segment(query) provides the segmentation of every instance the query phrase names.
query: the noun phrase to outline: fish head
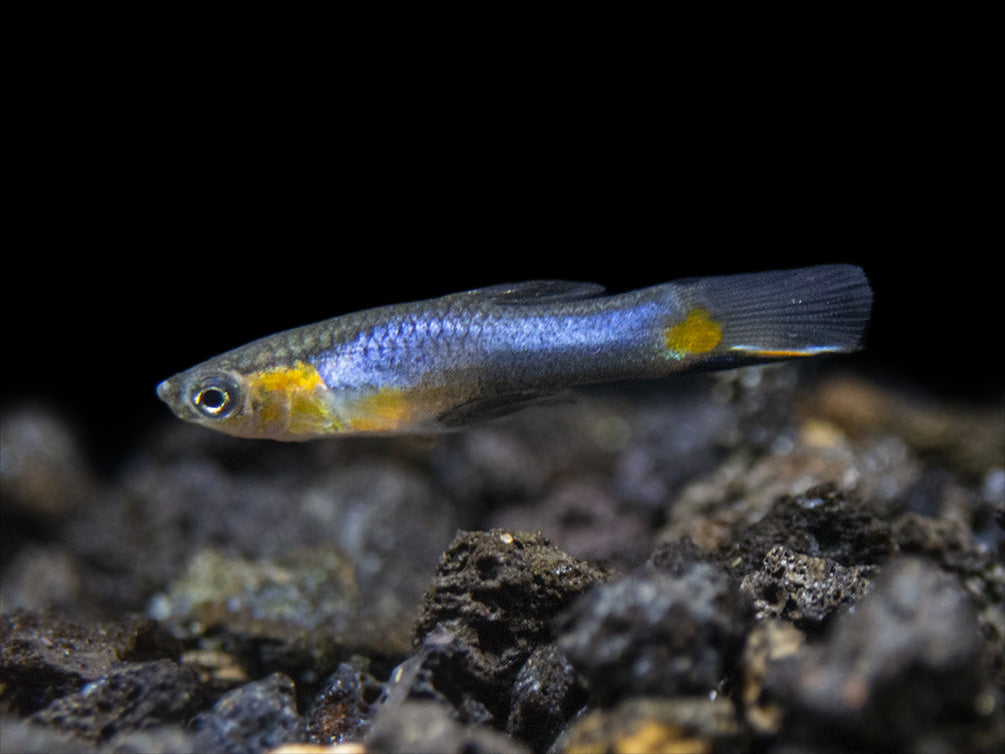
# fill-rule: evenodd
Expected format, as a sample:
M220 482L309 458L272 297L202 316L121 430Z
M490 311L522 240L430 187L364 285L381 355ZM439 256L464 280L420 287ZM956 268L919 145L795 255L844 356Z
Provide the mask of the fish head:
M237 437L291 441L304 440L341 432L344 426L335 412L329 390L312 365L300 361L288 366L273 366L252 371L243 371L231 365L208 362L171 377L157 385L157 394L180 419Z

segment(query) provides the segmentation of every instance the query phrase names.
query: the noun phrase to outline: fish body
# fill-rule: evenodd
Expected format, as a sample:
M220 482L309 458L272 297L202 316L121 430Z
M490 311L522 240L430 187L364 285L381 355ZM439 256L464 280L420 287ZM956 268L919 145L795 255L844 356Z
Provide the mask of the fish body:
M180 418L241 437L299 440L335 435L382 433L431 433L467 425L541 401L575 385L660 376L857 349L870 315L872 294L862 270L850 265L828 265L800 269L685 280L609 296L600 285L560 281L538 281L478 289L433 299L366 310L272 335L208 360L159 384L157 393Z

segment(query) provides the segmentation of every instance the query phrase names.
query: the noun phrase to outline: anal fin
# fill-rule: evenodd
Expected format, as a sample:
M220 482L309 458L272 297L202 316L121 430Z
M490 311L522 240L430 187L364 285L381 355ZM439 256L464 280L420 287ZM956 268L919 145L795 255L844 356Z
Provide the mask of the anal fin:
M502 417L532 406L551 405L571 401L573 397L568 393L557 393L526 391L525 392L509 393L483 397L467 402L448 410L438 417L437 422L445 428L458 428Z

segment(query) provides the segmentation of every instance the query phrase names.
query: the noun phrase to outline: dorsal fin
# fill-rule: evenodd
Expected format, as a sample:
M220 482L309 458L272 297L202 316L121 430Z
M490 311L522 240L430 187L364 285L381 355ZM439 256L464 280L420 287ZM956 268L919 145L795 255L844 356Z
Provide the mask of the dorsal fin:
M501 284L471 290L457 295L483 298L499 305L522 305L577 301L598 297L604 293L605 287L598 284L572 281L552 280L539 280L508 284Z

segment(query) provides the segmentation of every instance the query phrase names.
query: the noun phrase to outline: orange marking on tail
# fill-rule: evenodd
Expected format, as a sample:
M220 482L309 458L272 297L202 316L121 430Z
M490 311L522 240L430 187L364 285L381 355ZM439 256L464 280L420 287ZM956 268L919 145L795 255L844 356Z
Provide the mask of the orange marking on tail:
M707 310L700 307L689 311L685 320L667 329L664 334L666 347L675 358L683 358L688 355L707 353L716 347L722 340L722 325L713 319Z

